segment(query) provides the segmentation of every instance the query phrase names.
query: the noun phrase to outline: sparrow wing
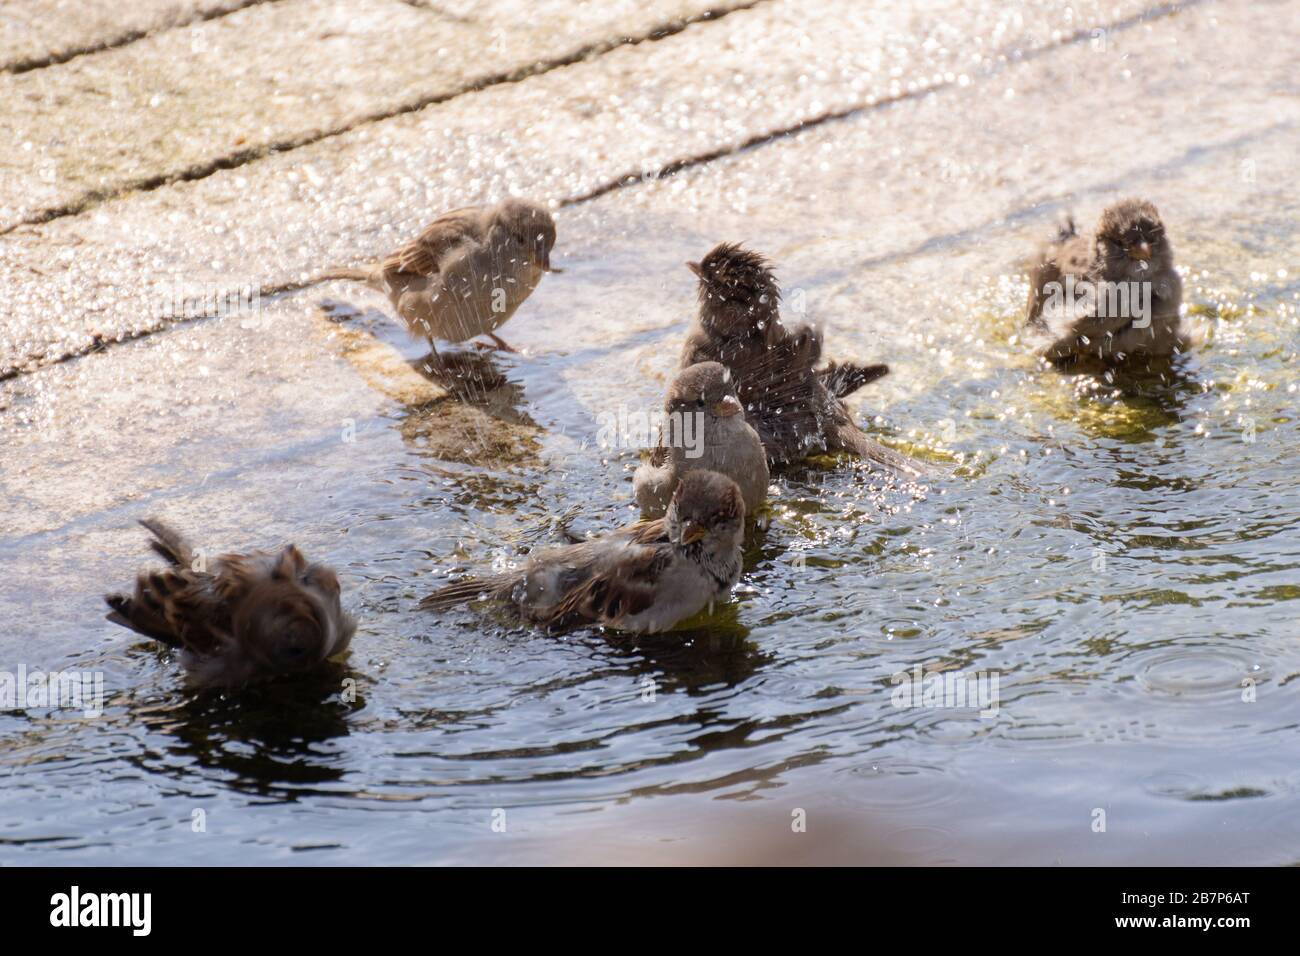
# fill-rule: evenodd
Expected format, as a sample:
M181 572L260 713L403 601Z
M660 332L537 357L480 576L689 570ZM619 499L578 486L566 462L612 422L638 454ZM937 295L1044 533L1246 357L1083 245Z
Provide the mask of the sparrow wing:
M1092 238L1065 234L1063 229L1062 237L1043 246L1030 266L1030 281L1027 308L1027 324L1047 328L1052 322L1052 316L1044 316L1044 308L1054 291L1060 296L1064 290L1055 290L1047 288L1055 283L1059 287L1067 276L1072 276L1077 280L1088 279L1093 268L1095 257L1095 243Z
M625 537L637 544L648 545L664 543L668 543L668 535L664 517L654 519L637 521L614 533Z
M625 618L644 612L655 603L658 580L673 559L672 548L667 545L628 548L618 559L586 577L581 583L567 591L563 599L546 611L540 622L546 625L564 627L584 623L597 623L618 627Z
M173 647L188 649L203 655L214 654L229 639L229 610L208 587L209 582L196 579L195 573L187 569L150 572L139 574L133 596L110 594L105 599L111 609L106 619Z
M1042 317L1043 307L1048 296L1045 287L1053 283L1059 283L1063 276L1057 260L1056 253L1058 247L1050 245L1041 249L1036 259L1030 266L1030 278L1026 314L1026 324L1041 327L1045 326Z
M798 361L801 355L806 359L811 353L796 346L771 348L751 357L746 364L732 367L737 381L737 394L746 412L746 420L758 434L770 463L798 460L824 446L824 432L831 409L830 398L810 364Z
M779 319L769 324L767 342L769 351L776 349L783 350L787 360L797 367L810 369L820 361L823 344L823 336L819 329L805 323L788 330Z
M1120 331L1131 323L1131 317L1122 313L1107 315L1104 309L1099 313L1096 301L1082 296L1085 291L1096 293L1103 286L1105 264L1097 255L1095 240L1091 237L1074 237L1061 244L1054 253L1053 272L1044 274L1043 283L1054 281L1064 283L1070 277L1084 284L1075 286L1073 301L1063 293L1069 290L1062 287L1060 301L1041 308L1048 296L1046 292L1042 292L1039 311L1034 324L1044 335L1043 355L1053 362L1072 361L1098 346L1105 337Z
M427 226L419 236L390 253L381 263L380 272L387 276L405 274L424 276L435 276L440 270L440 263L446 254L463 243L482 240L482 209L478 207L464 207L443 214Z
M229 616L212 584L212 577L195 562L195 554L181 534L160 520L149 517L140 522L150 533L150 548L172 565L168 570L140 573L133 595L109 594L105 599L111 609L107 619L172 647L186 647L201 653L209 653L216 649L229 629Z

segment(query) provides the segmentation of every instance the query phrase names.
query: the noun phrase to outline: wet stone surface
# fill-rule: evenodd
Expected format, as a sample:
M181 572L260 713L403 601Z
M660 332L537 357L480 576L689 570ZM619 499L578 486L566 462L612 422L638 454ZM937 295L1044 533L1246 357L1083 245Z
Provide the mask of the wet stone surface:
M634 3L535 4L526 30L506 4L479 4L473 16L462 17L391 0L285 0L255 5L62 64L0 78L0 94L8 105L0 131L0 229L75 211L101 199L171 179L199 177L276 150L288 149L488 84L498 83L689 21L712 7L697 0L679 0L654 7Z
M1209 3L1130 23L1139 5L919 6L908 15L773 2L187 182L135 193L0 238L5 303L0 350L18 374L0 383L1 582L1 667L88 668L105 674L106 712L91 720L52 707L0 714L0 753L11 772L0 820L0 859L33 862L52 847L86 862L736 861L861 861L924 863L1294 863L1300 856L1300 782L1294 759L1299 491L1294 472L1300 196L1290 172L1300 140L1292 61L1300 26L1279 4ZM448 576L519 560L559 514L583 534L629 521L637 445L599 446L601 416L658 407L695 301L685 262L722 239L742 239L776 260L789 313L824 325L829 354L892 364L852 405L867 430L953 471L922 493L891 487L849 463L822 459L774 477L768 526L751 539L737 599L672 636L545 635L475 611L422 615L416 601ZM175 661L103 620L101 597L149 561L135 518L161 514L215 550L293 542L337 568L360 630L341 674L229 696L187 692ZM343 282L259 298L256 309L180 323L160 322L155 277L259 288L382 253L440 210L513 192L556 203L561 275L548 276L502 332L519 355L450 349L464 378L434 382L382 296ZM1109 200L1132 193L1153 199L1169 227L1199 345L1166 381L1094 381L1041 370L1017 336L1026 287L1019 262L1065 210L1089 226ZM894 705L895 676L915 668L1000 675L999 712ZM858 105L861 111L742 149L751 138ZM54 365L59 354L156 327L157 332ZM666 179L602 187L695 156ZM790 834L793 809L808 811L809 834ZM510 819L506 841L490 830L495 807ZM208 833L189 830L193 807L207 810ZM342 675L358 681L355 702L338 693Z
M130 4L116 0L11 0L0 15L0 71L23 72L66 61L78 55L126 44L152 33L214 17L246 7L276 0L131 0Z
M0 329L0 369L27 368L86 351L98 342L157 328L177 289L274 288L332 265L375 259L443 210L510 192L558 201L586 196L630 176L737 149L766 133L946 84L957 88L981 73L997 73L1019 50L1048 49L1061 40L1060 9L1041 3L1016 16L999 9L956 17L956 0L947 0L895 21L868 11L846 21L828 7L769 2L649 43L619 48L588 62L456 98L190 183L127 196L80 215L0 236L0 270L7 309L46 317ZM1127 3L1112 14L1121 18L1139 7ZM814 48L819 69L807 70Z

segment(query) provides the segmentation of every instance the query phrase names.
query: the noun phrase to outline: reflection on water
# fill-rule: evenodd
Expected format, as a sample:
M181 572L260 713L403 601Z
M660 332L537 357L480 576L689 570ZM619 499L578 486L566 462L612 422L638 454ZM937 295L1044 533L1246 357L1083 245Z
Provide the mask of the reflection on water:
M319 457L312 468L346 472L330 493L340 538L310 543L338 564L361 628L347 664L308 680L228 694L188 692L167 655L127 648L85 625L93 594L47 629L53 647L91 638L113 694L102 721L72 721L56 711L2 718L11 796L48 809L9 815L7 854L58 846L91 860L266 861L295 850L317 860L430 861L441 859L557 859L574 834L595 833L595 857L655 859L629 833L689 834L708 826L760 860L799 858L779 834L795 808L848 828L840 840L820 836L815 858L937 863L983 859L1050 861L1046 846L1077 860L1127 859L1127 851L1086 843L1091 807L1109 807L1113 824L1169 834L1163 858L1181 859L1176 836L1206 825L1202 808L1225 808L1267 861L1293 861L1300 836L1273 809L1295 805L1300 780L1279 744L1300 724L1300 707L1287 687L1300 673L1294 634L1297 493L1287 453L1296 438L1288 388L1292 353L1253 354L1249 384L1229 385L1234 361L1209 350L1173 374L1137 383L1068 377L1018 361L1007 348L1008 373L989 380L942 379L887 409L891 421L947 424L912 436L965 468L924 488L896 487L850 462L818 460L776 476L769 512L750 540L738 597L671 635L541 634L475 609L433 617L413 609L436 577L515 559L562 534L596 533L631 519L626 475L635 452L583 453L593 427L572 386L573 358L486 356L505 384L449 398L503 425L536 430L536 452L497 469L455 464L411 438L415 407L373 424L371 450L386 428L400 439L383 454L397 465ZM928 672L1000 674L999 715L990 721L968 708L893 707L891 678L920 666ZM523 833L511 852L487 842L491 810L504 807ZM769 817L725 816L685 799L784 810ZM979 834L1034 832L1017 854ZM281 506L309 527L316 504L287 498ZM1237 417L1247 400L1258 431L1245 443ZM195 809L206 812L205 843L190 828Z
M888 127L900 107L563 210L559 229L569 271L542 286L508 328L522 355L447 350L451 376L427 374L423 351L374 300L285 299L252 336L215 321L112 350L0 390L4 490L18 531L0 541L0 603L15 621L0 640L1 666L77 667L105 673L105 716L89 721L50 706L0 714L0 861L200 863L677 860L949 862L1296 862L1300 857L1300 779L1293 748L1300 717L1300 488L1295 477L1297 290L1280 250L1294 249L1295 196L1270 195L1267 208L1204 189L1217 153L1196 151L1134 186L1168 196L1191 317L1207 326L1199 346L1167 368L1126 375L1060 374L1039 365L1016 338L1025 283L1002 271L1031 245L1045 186L1008 173L1002 147L1018 138L1033 88L1008 82L988 104L992 143L971 143L971 196L912 174L905 149L958 121L917 101L903 132ZM894 368L857 407L868 431L951 470L922 487L896 486L854 463L822 458L775 475L768 511L749 543L737 596L671 635L544 634L475 608L432 616L414 606L440 579L516 559L561 533L594 534L632 521L631 476L639 449L599 447L597 420L614 404L659 408L693 299L683 262L721 238L745 238L777 258L786 288L808 287L811 319L828 322L827 354L888 360ZM308 680L222 694L187 691L175 662L102 623L101 590L135 570L139 540L123 530L147 508L232 547L292 540L337 567L360 628L347 661ZM895 677L924 672L999 674L997 717L963 706L894 706ZM879 153L890 166L892 192L841 188ZM1088 203L1115 186L1099 172L1079 187ZM808 812L808 840L790 842L792 813ZM1293 156L1292 144L1261 137L1260 155ZM1247 222L1252 246L1217 237ZM508 835L490 829L495 809L508 812ZM1107 834L1091 829L1095 808L1108 811Z
M163 740L171 739L165 746L166 758L153 765L146 753L138 763L144 772L193 774L197 771L219 775L229 787L250 793L290 800L316 792L319 785L336 783L344 776L344 763L331 753L330 742L349 733L347 714L365 707L364 694L357 688L365 679L334 663L306 677L289 681L282 680L232 693L209 690L180 693L170 700L130 706L127 718Z
M434 617L413 609L434 578L516 558L562 535L597 533L626 521L631 450L605 459L580 451L593 426L572 382L579 359L468 355L465 366L498 371L495 387L442 399L537 433L537 452L497 469L455 464L410 438L417 405L373 424L400 437L386 453L397 465L318 459L312 467L346 471L330 495L343 536L327 547L362 625L347 665L234 694L188 691L167 655L95 636L95 652L71 658L78 666L108 669L112 692L102 721L73 721L56 711L2 718L11 793L51 799L50 809L10 817L7 853L56 845L94 859L264 861L294 850L341 861L365 846L376 862L448 859L555 859L571 833L594 833L601 854L655 859L617 834L717 828L759 860L795 859L780 833L794 807L849 828L817 849L813 858L935 863L987 859L1048 861L1045 846L1084 861L1128 858L1085 841L1091 807L1110 807L1112 821L1176 836L1206 824L1201 808L1247 808L1233 819L1270 862L1294 860L1300 834L1273 810L1294 805L1300 780L1279 744L1300 722L1300 706L1286 688L1300 673L1294 634L1297 493L1288 454L1296 438L1289 387L1293 352L1268 349L1266 338L1250 358L1249 380L1232 379L1240 358L1205 350L1163 375L1121 381L1063 375L1019 360L1004 342L1007 372L990 379L941 379L888 409L892 421L941 423L911 437L968 469L924 487L898 487L851 462L819 459L777 475L768 512L749 540L738 596L671 635L542 634L476 609ZM920 666L928 672L1000 674L998 717L984 720L969 707L894 707L893 678ZM484 839L493 807L520 815L526 835L508 858ZM771 817L725 816L699 804L658 812L688 799L785 809ZM978 832L1022 832L1037 833L1018 854L990 844ZM287 498L281 505L309 525L315 504ZM81 610L49 633L87 634ZM994 315L1015 307L991 294L972 305ZM190 829L193 810L206 811L205 844ZM1240 412L1258 422L1253 441L1243 441Z

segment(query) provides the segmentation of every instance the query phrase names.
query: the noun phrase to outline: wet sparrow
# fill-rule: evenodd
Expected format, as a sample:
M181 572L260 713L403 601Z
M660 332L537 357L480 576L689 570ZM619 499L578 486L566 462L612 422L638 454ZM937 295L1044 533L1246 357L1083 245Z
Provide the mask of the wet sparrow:
M713 603L725 599L740 576L745 504L736 483L714 472L693 469L684 476L670 500L665 517L587 541L544 549L531 556L520 570L486 577L462 580L438 590L420 601L421 608L440 610L482 598L510 604L526 620L552 628L594 624L635 632L664 632Z
M371 268L329 270L313 278L308 284L335 279L359 280L386 294L413 336L427 338L437 360L435 339L458 343L485 334L502 350L514 351L494 333L511 317L539 283L544 273L562 271L551 266L549 258L557 236L554 220L543 204L511 197L492 207L467 207L442 214L415 239L402 246Z
M1180 324L1182 282L1174 267L1172 249L1159 214L1150 202L1128 198L1106 208L1093 235L1079 236L1070 220L1055 239L1040 248L1031 264L1027 322L1032 337L1040 340L1040 353L1055 364L1066 365L1085 357L1113 365L1132 359L1164 357L1186 350L1189 344Z
M693 365L679 373L671 385L665 401L665 432L648 460L635 471L633 483L637 502L646 517L655 518L664 514L681 477L692 470L703 469L717 472L735 481L741 490L747 514L753 516L765 499L770 474L759 435L747 424L728 369L715 361Z
M681 368L705 361L719 361L733 373L740 398L772 464L794 462L814 453L844 451L859 455L872 466L911 476L922 474L921 465L867 437L855 424L839 398L888 372L887 366L860 366L832 363L818 370L822 347L821 332L807 326L787 330L779 316L780 289L767 259L736 244L721 243L700 262L686 264L699 279L699 313L682 352Z
M150 546L171 565L168 569L140 573L132 596L109 594L105 599L112 610L107 619L177 649L189 677L199 685L235 686L284 673L305 671L346 650L355 630L355 621L341 609L339 582L330 567L309 563L293 544L275 553L261 551L217 556L206 570L181 535L156 519L140 522L152 535Z

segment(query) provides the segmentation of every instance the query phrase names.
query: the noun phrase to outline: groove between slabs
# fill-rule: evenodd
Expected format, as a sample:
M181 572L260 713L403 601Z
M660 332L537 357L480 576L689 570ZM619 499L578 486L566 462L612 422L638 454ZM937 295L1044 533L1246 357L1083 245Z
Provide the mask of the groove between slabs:
M120 48L152 35L221 18L244 9L270 3L282 2L279 0L240 0L214 9L193 11L153 25L129 29L121 33L95 42L53 51L40 56L35 56L0 64L0 73L20 74L65 63L78 57Z
M482 78L452 91L421 97L395 107L363 115L344 125L314 131L217 157L184 169L125 181L109 189L86 192L71 202L39 210L0 229L1 236L24 226L38 225L57 219L78 215L108 200L137 192L147 192L173 183L200 180L221 171L242 167L270 155L290 151L335 137L365 126L446 102L470 93L540 75L599 56L621 47L657 41L674 35L697 23L717 21L732 13L752 9L772 0L750 0L746 3L717 7L655 25L634 36L613 37L583 46L571 52ZM445 16L437 10L412 3L432 16ZM260 2L280 2L276 0L256 0Z
M953 88L957 84L944 81L886 98L876 98L860 104L815 116L789 126L756 134L740 142L675 160L653 171L624 174L581 194L560 200L560 207L579 205L620 189L671 176L682 171L755 149L828 123L842 121L864 113ZM154 326L135 330L112 339L98 339L52 358L44 357L23 365L0 369L0 382L30 374L41 369L103 351L115 345L136 340L179 326L215 317L210 315L197 315L176 319L159 318ZM1090 39L1090 29L1081 29L1057 40L1032 49L985 72L976 82L984 82L1021 63L1025 63L1057 50ZM1182 3L1163 3L1107 25L1106 30L1118 32L1200 5L1206 0L1188 0ZM660 38L672 33L647 34L642 37L606 45L583 54L576 54L547 69L554 69L625 44ZM267 297L293 292L304 287L300 282L285 282L261 287L258 295ZM547 70L525 68L524 75L514 75L496 82L513 82ZM693 18L690 22L721 17L707 12ZM757 0L748 6L728 8L725 12L747 9L768 0ZM659 28L679 32L691 23L683 21L675 28ZM429 105L452 98L446 95L423 105ZM159 181L153 188L182 177ZM475 89L495 84L487 81Z

